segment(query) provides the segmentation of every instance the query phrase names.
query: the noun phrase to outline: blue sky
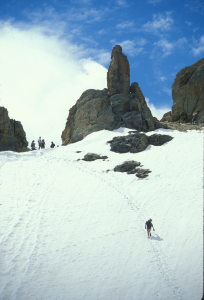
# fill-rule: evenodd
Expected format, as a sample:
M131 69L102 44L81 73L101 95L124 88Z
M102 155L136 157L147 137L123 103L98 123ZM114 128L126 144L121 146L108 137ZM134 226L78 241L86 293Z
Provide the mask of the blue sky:
M58 99L57 103L67 115L68 110L76 101L82 92L82 88L106 88L106 74L110 61L112 47L117 44L121 45L124 53L128 58L130 65L130 82L137 81L145 97L149 99L150 106L158 110L167 110L172 106L171 87L177 72L182 68L192 64L204 57L204 3L200 0L185 0L181 1L169 0L143 0L139 1L121 0L99 1L86 0L64 1L25 1L9 0L1 1L0 20L0 41L5 50L1 52L1 90L0 105L6 106L13 115L12 107L16 109L13 98L17 97L19 105L29 106L34 112L36 105L44 113L42 118L46 119L47 111L57 104L46 91L54 90L56 100L58 92L62 93L66 82L73 81L68 91L76 84L75 93L64 92L63 100ZM24 96L22 92L18 95L19 88L15 87L13 97L11 93L12 88L20 78L27 82L32 82L39 90L36 102L28 99L32 92L32 87L21 105L21 100ZM43 68L47 67L47 71L40 82L38 72L43 75ZM55 78L49 78L43 87L43 80L55 72ZM45 107L41 106L44 101L43 96L48 98ZM32 72L27 70L29 64L36 71ZM10 76L14 79L3 82ZM56 83L56 73L60 73ZM62 123L65 124L66 117ZM26 111L26 115L30 112Z

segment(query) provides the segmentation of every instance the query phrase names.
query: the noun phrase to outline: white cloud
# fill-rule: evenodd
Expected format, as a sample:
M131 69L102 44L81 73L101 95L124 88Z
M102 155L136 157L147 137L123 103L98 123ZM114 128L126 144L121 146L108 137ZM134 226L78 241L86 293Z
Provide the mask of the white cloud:
M40 136L45 139L48 145L52 140L57 144L61 144L61 133L65 126L67 116L70 108L84 91L89 88L102 89L106 87L106 79L107 69L90 59L82 59L85 50L55 36L48 36L41 32L39 27L35 27L25 30L20 29L7 23L2 25L0 29L0 55L1 59L0 68L1 95L0 105L8 109L10 118L21 121L27 136L29 143ZM100 53L101 57L106 54Z
M98 31L98 34L101 35L107 34L107 31L109 30L103 29L102 29Z
M73 21L85 21L88 23L96 22L101 21L101 20L104 16L105 11L101 10L98 10L94 8L89 8L91 9L86 8L88 9L72 9L69 13L69 19Z
M116 0L116 3L120 6L124 7L128 7L129 6L126 0Z
M125 41L124 41L121 43L120 44L124 52L125 52L129 55L131 56L135 56L142 52L143 51L143 47L135 47L135 42L133 41L127 40Z
M27 8L24 12L24 15L32 21L32 23L36 25L40 23L40 24L49 29L54 28L53 30L55 31L60 30L64 32L64 29L67 28L67 24L69 24L69 29L77 22L81 23L85 22L86 23L92 23L100 21L105 17L108 11L108 8L103 9L99 10L93 7L85 7L80 5L76 7L78 8L73 7L69 9L65 9L64 12L63 12L59 14L52 6L44 5L43 9L38 9L31 11L30 12ZM54 26L50 26L56 23L58 28Z
M166 112L170 111L172 109L169 107L163 107L157 108L152 104L148 98L145 98L146 101L148 106L150 109L153 116L155 117L159 120L161 120L163 116Z
M126 29L134 26L134 22L130 21L127 21L123 22L119 24L116 25L116 28L119 29Z
M98 46L98 42L95 41L95 39L87 37L83 37L80 39L84 42L86 42L86 44L93 45L94 46Z
M135 43L138 45L143 46L145 46L147 44L147 40L143 38L138 39Z
M151 32L156 33L166 31L168 31L172 29L172 25L174 24L174 20L173 19L170 15L170 13L166 13L166 15L164 16L160 14L156 15L153 15L153 21L150 21L143 25L143 30L144 30L151 33Z
M187 42L186 38L182 38L176 41L170 42L165 39L162 39L157 42L154 43L154 45L161 48L163 53L163 56L166 56L171 54L175 48L183 47Z
M98 63L104 65L106 65L110 63L111 57L111 53L101 50L102 51L97 51L97 55L95 57Z
M166 77L165 76L162 76L159 78L161 81L165 81L166 79Z
M172 94L172 90L170 88L164 87L163 86L163 91L169 95L170 97Z
M196 56L201 54L204 53L204 34L200 39L196 44L197 44L195 48L192 49L194 55Z
M175 45L174 44L174 43L169 42L165 39L163 39L159 41L153 44L160 47L161 47L164 54L164 56L171 54L172 51Z
M162 82L166 80L166 77L164 76L160 76L159 80L160 78L160 82L161 80Z
M175 46L178 47L182 47L186 45L188 41L186 41L188 40L184 37L179 39L175 42Z

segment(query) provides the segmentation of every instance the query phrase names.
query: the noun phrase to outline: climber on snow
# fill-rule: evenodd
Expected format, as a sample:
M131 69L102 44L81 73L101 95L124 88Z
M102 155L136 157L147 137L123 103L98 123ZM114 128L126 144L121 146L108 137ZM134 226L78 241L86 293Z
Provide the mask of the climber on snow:
M147 221L146 221L145 225L145 229L147 229L148 237L149 239L151 236L151 229L152 227L154 232L155 230L152 223L152 219L151 218Z

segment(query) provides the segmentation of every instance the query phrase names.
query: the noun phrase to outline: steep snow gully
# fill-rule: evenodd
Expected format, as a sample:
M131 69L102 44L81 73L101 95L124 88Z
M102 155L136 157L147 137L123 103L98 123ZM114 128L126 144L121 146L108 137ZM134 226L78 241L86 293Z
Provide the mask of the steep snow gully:
M144 151L136 154L118 154L110 151L110 145L106 142L116 136L128 134L128 129L121 128L113 132L103 130L89 135L82 141L68 146L25 153L0 152L0 197L1 222L0 245L1 249L0 260L0 300L38 300L43 299L62 300L66 299L73 300L89 299L134 300L158 299L197 300L202 298L203 271L202 266L203 188L203 131L180 132L161 129L154 132L172 135L174 139L160 147L150 146ZM149 168L152 172L146 179L140 179L135 176L113 171L114 167L126 160L140 161L145 168ZM88 162L81 160L88 151L108 156L107 160ZM145 223L151 216L155 229L150 240L146 237Z

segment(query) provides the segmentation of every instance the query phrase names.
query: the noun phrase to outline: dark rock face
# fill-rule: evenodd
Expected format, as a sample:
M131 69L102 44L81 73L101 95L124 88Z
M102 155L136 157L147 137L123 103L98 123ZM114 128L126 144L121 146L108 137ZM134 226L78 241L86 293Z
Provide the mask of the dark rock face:
M170 110L169 112L165 113L160 121L163 122L167 121L170 122L171 122L172 116L172 114Z
M127 94L129 93L130 85L130 68L129 63L127 58L122 52L122 47L118 45L117 45L113 48L111 56L111 61L107 75L107 82L108 92L111 94Z
M148 177L148 174L152 172L148 169L137 168L142 164L140 162L134 161L126 161L120 165L117 165L114 169L115 172L127 172L127 174L137 174L135 175L139 178L144 178Z
M110 96L107 89L101 90L95 90L91 89L84 92L74 106L70 109L68 118L64 129L61 136L63 144L65 145L76 142L81 140L89 134L103 129L112 130L122 127L144 131L150 131L158 128L163 127L152 115L141 92L138 99L138 94L130 93L132 94L117 94ZM138 86L138 91L140 90Z
M160 146L169 141L173 139L171 136L158 134L154 134L150 136L148 136L143 133L136 133L138 132L126 136L118 137L114 137L113 140L107 142L111 144L111 151L118 153L126 153L128 152L133 153L137 153L143 151L147 148L148 145Z
M176 77L172 86L172 95L173 99L172 114L171 121L190 122L200 122L200 123L204 122L204 59L202 59L190 66L184 68L177 73Z
M117 165L114 169L115 172L129 172L135 169L135 167L140 166L141 163L136 161L127 161L122 164L120 165Z
M97 154L93 153L87 153L82 160L87 161L94 161L98 159L104 159L102 160L109 158L106 156L101 156Z
M3 107L0 107L0 151L7 151L9 150L19 152L23 151L27 151L28 149L27 150L28 143L26 139L26 135L24 130L20 122L9 118L7 109Z
M111 125L114 121L114 117L111 110L110 101L108 97L107 89L101 90L95 90L91 89L84 92L74 106L70 109L69 114L64 131L63 131L61 136L63 144L65 145L76 142L81 140L89 134L93 132L98 131L103 129L107 129L112 130L112 126Z

